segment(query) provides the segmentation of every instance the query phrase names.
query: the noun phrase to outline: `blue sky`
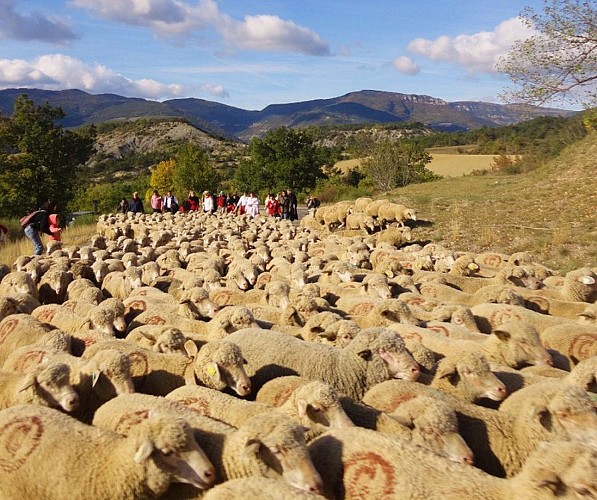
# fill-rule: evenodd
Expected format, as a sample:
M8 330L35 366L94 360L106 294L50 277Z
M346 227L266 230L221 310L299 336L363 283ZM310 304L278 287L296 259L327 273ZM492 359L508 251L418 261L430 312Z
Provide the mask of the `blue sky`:
M468 100L498 102L498 93L510 84L508 79L495 71L495 63L516 40L530 35L517 17L526 5L540 12L544 4L542 0L134 0L0 0L0 89L25 87L55 90L77 88L94 94L107 92L156 100L184 97L196 97L246 109L262 109L265 105L334 97L364 89L427 95L449 101Z

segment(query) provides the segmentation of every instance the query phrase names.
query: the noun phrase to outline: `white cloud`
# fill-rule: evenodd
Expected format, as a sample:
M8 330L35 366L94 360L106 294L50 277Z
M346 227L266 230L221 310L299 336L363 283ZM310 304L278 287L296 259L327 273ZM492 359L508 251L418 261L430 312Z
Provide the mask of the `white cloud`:
M420 72L420 68L411 58L404 56L398 56L392 62L392 66L400 72L405 74L412 75L416 74Z
M229 93L222 84L205 84L201 86L201 91L213 96L218 97L224 98L229 97Z
M409 51L436 61L454 63L467 68L472 74L481 72L490 73L496 72L495 65L499 58L507 53L514 42L531 36L534 32L522 23L521 18L512 18L500 23L492 32L481 32L470 35L461 34L455 37L441 36L434 40L419 38L411 41L407 47Z
M172 97L178 97L184 94L185 90L181 85L173 84L165 85L150 79L131 80L102 65L88 65L79 60L60 54L51 54L42 56L31 61L0 59L0 87L32 87L53 90L58 90L68 88L76 88L93 93L115 93L121 95L157 99Z
M193 7L181 0L71 0L71 5L88 10L96 16L126 24L147 27L159 36L186 35L198 30L215 30L234 48L262 51L283 52L292 52L313 55L329 55L329 47L317 34L309 29L271 15L246 16L242 21L234 20L229 16L220 12L217 3L213 0L199 0Z
M33 40L51 43L60 44L68 43L78 38L69 25L64 21L58 18L44 16L40 14L22 15L17 12L14 7L14 0L0 0L0 39L13 39L25 41L29 41Z
M329 49L326 43L314 32L306 28L297 25L291 21L287 21L271 15L259 15L257 16L245 16L243 23L231 20L222 24L222 32L226 40L238 48L260 51L285 52L293 52L311 55L329 55Z

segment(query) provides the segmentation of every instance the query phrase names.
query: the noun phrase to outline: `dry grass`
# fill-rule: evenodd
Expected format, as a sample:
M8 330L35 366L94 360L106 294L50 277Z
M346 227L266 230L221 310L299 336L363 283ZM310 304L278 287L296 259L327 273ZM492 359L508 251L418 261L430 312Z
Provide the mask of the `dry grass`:
M433 160L427 166L428 169L435 173L444 177L459 177L470 173L476 170L489 170L494 160L495 155L477 155L469 154L449 153L449 148L435 148L429 151ZM361 159L351 159L337 162L334 167L344 173L352 169L358 168L361 163Z
M31 255L33 251L33 246L29 239L23 235L15 240L7 243L0 248L0 262L9 266L21 255ZM64 246L75 245L79 245L87 244L94 233L96 228L95 223L91 224L76 224L65 229L62 233L62 241ZM47 236L42 236L43 243L47 245Z
M597 148L597 132L593 132L582 141L568 148L557 159L530 173L510 176L495 175L449 178L427 184L411 185L388 194L388 198L418 208L422 219L429 221L430 225L417 227L415 233L420 240L441 243L453 249L476 252L489 251L508 253L527 250L540 262L563 272L583 266L595 267L597 263L597 194L595 187Z

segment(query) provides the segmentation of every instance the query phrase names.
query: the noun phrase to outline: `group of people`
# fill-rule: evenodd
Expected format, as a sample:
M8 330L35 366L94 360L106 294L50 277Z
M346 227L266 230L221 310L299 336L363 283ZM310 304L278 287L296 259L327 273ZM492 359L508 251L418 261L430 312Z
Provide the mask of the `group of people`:
M275 195L269 193L265 202L265 209L270 216L278 217L283 219L296 220L298 219L298 201L296 196L291 189L286 189Z
M200 198L191 190L187 198L181 204L171 191L167 191L166 196L161 196L158 190L154 190L150 198L151 209L155 213L169 213L196 211L201 210L206 213L226 213L245 214L251 217L257 216L260 212L260 200L254 192L245 192L239 196L235 193L227 195L223 190L217 195L205 190ZM265 201L265 210L268 215L285 219L298 220L297 197L290 188L274 195L270 192ZM116 209L123 214L129 212L136 213L145 213L143 202L136 191L129 202L123 197Z

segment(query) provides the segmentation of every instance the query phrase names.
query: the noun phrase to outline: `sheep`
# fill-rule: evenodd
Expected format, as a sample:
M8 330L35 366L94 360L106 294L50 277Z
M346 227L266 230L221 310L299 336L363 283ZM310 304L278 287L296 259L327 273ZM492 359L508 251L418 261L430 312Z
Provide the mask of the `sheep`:
M424 282L419 285L418 289L423 296L439 300L444 303L458 304L469 307L483 303L490 303L507 304L521 306L526 306L526 302L521 295L517 293L515 287L506 287L503 285L490 285L480 288L474 293L467 293L445 284L429 282Z
M391 227L374 234L375 238L376 246L380 246L384 244L397 248L403 245L404 243L412 241L412 231L410 227L406 226L402 227Z
M14 351L5 362L4 369L12 370L18 373L27 373L32 367L43 364L49 361L63 363L69 366L70 372L70 383L74 388L79 396L79 409L72 415L89 424L96 409L104 402L121 393L127 393L134 392L134 386L130 374L130 361L126 356L115 350L98 351L92 358L85 360L71 355L57 349L40 346L25 346Z
M73 279L72 274L56 265L51 267L49 270L44 273L38 285L39 300L41 304L61 304L66 297L68 285Z
M162 353L184 353L184 345L186 338L179 328L157 325L144 325L136 328L127 334L125 340L133 343L142 347Z
M463 498L497 500L516 498L530 500L560 496L560 492L567 496L594 490L597 485L594 472L597 462L597 452L578 443L559 442L542 444L530 458L517 477L506 479L493 477L473 467L453 462L408 442L401 441L366 429L336 429L321 436L308 445L315 466L323 478L326 498L441 498L459 500ZM558 490L554 492L554 480Z
M549 349L553 349L566 356L571 361L573 365L579 363L580 361L597 355L597 327L594 325L580 324L563 324L551 326L540 332L541 338L545 346Z
M4 276L0 284L0 295L8 295L14 292L19 293L26 293L31 295L38 300L39 296L37 287L30 274L25 271L12 271Z
M0 371L0 410L13 406L28 403L45 406L60 408L68 412L76 410L79 404L79 398L75 390L69 383L70 370L67 364L61 363L49 362L32 368L26 373L18 373L11 371Z
M12 297L8 296L6 297L0 297L0 322L5 318L10 315L19 313L19 305L16 299Z
M410 220L417 221L417 211L414 209L406 207L406 206L394 203L386 203L380 205L378 209L378 219L381 225L387 225L387 223L397 222L400 225L404 225L405 220Z
M364 231L369 234L376 232L379 228L378 222L373 217L369 216L364 213L354 212L347 215L346 220L346 228L349 230L359 230Z
M389 203L390 202L386 199L377 199L379 200L374 200L368 203L365 207L364 212L368 215L377 218L379 209L382 205Z
M178 354L164 354L143 348L122 340L112 340L99 342L88 347L82 355L86 358L91 358L98 350L109 349L115 349L129 357L131 361L131 373L137 391L158 395L164 395L186 383L196 385L198 380L201 384L216 390L223 390L228 386L241 396L247 395L251 390L251 382L246 373L243 365L245 361L237 345L223 340L218 340L207 343L199 349L193 341L187 341L184 345L186 355Z
M209 490L201 497L205 500L227 500L240 497L246 500L278 500L282 499L305 500L321 500L325 497L312 492L305 492L296 488L281 480L272 478L256 476L233 479L217 485Z
M0 454L1 470L0 493L1 498L88 498L101 499L124 498L157 498L164 494L172 482L184 482L200 489L208 488L214 481L214 468L197 444L187 423L182 419L153 416L140 422L126 437L112 431L86 425L55 410L31 405L21 405L0 412L0 427L9 431L9 437L3 439Z
M356 425L376 430L383 433L395 435L418 444L450 458L455 461L471 464L473 460L472 453L458 434L456 416L453 410L443 403L429 398L420 398L409 405L402 405L400 414L386 414L374 408L360 404L346 396L339 399L341 409ZM256 401L271 405L283 409L300 394L308 394L307 388L315 383L300 377L288 376L274 379L265 384L257 394ZM328 384L322 384L329 388L333 390ZM430 428L434 428L434 432L430 432Z
M27 314L20 313L7 316L0 323L0 367L12 351L21 346L32 344L59 344L64 346L64 348L70 348L70 343L68 335L59 330L54 330L51 325L47 325L39 321Z
M490 363L508 366L514 368L518 368L525 364L546 365L553 365L553 359L543 345L536 329L523 321L510 321L501 325L490 335L477 334L478 340L449 339L442 335L426 329L400 324L395 324L390 327L406 339L413 339L421 342L439 356L444 356L457 353L461 355L471 352L477 352L483 354Z
M104 300L104 296L100 289L90 280L86 278L77 278L69 283L67 289L65 298L68 300L79 300L89 302L97 305Z
M103 280L101 285L101 289L105 296L117 298L123 300L127 298L134 288L142 287L142 276L140 268L132 266L122 271L114 271L107 274Z
M492 373L487 359L480 353L474 351L469 353L448 355L439 361L432 379L428 385L463 399L469 402L474 402L482 398L487 398L494 401L502 401L508 394L506 387L502 381Z
M245 329L231 334L226 338L231 342L238 344L248 362L247 370L250 375L254 389L258 390L267 381L277 376L296 374L312 380L321 380L330 384L342 394L359 399L368 387L383 380L394 378L404 378L415 381L419 374L419 367L408 352L400 336L386 329L376 328L362 331L343 349L303 341L278 332L256 329Z
M278 410L310 430L305 435L307 441L331 428L352 426L353 424L344 412L340 404L336 391L330 386L319 381L310 381L306 380L304 384L293 391L285 403L277 408ZM267 404L241 400L213 390L196 386L184 386L173 391L166 396L167 399L179 401L205 415L224 422L235 427L239 427L251 416L268 412L275 411L273 407Z
M582 432L589 426L594 426L596 417L589 397L577 387L571 387L572 391L564 391L550 401L548 405L533 406L523 413L512 414L505 412L483 408L432 388L406 381L385 381L371 388L363 397L363 402L383 411L391 413L404 402L422 395L433 397L450 404L457 412L460 432L475 455L475 462L478 467L487 472L498 477L511 476L517 474L528 457L541 441L568 440Z
M481 303L470 308L480 331L484 333L489 333L496 328L505 322L515 320L523 321L533 326L540 332L549 327L568 323L574 325L573 321L561 319L536 312L523 307L504 304Z
M350 318L357 323L361 328L376 327L382 326L386 327L397 323L401 323L411 325L418 325L420 322L413 314L409 307L405 303L398 299L388 299L381 302L373 307L368 313L362 316L354 314Z
M322 490L321 479L313 467L306 449L302 428L282 414L271 412L251 417L238 429L200 414L178 402L144 394L125 394L111 400L98 409L94 421L94 425L126 434L130 432L153 411L165 416L176 416L185 419L192 428L197 439L216 470L216 478L218 482L233 478L250 476L281 477L290 484L304 490L318 492Z

